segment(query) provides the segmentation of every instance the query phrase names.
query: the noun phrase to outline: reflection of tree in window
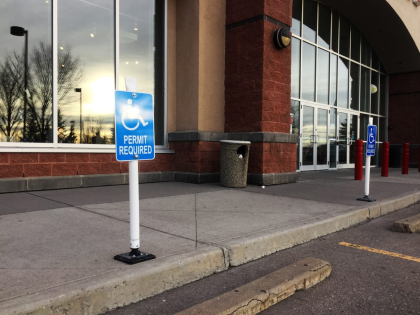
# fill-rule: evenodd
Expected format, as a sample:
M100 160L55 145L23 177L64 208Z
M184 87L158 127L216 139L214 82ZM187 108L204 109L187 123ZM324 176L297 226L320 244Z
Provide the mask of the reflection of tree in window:
M9 82L0 88L0 130L9 139L14 137L14 141L37 142L52 142L52 102L53 98L52 65L51 45L41 42L33 49L28 66L28 90L24 91L24 70L23 66L24 52L20 55L16 52L12 55L7 56L0 68L0 82ZM73 101L67 94L83 80L83 70L79 58L72 56L71 49L67 47L66 51L58 51L58 61L59 65L57 82L58 96L58 129L60 142L73 143L77 138L74 132L74 122L70 127L68 135L66 123L61 114L61 106ZM27 135L22 134L23 127L19 126L23 119L21 114L25 95L27 92Z

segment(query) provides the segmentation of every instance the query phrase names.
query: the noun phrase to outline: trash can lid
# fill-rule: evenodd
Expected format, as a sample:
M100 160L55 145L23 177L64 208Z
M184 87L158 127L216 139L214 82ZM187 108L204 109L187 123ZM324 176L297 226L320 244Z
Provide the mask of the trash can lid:
M251 142L250 141L246 141L232 140L221 140L219 141L224 143L239 144L251 144Z

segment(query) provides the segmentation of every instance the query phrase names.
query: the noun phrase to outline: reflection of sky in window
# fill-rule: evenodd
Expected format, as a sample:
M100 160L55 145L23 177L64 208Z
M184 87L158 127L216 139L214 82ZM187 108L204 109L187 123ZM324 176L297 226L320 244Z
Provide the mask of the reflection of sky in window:
M29 51L41 41L48 43L51 41L51 3L45 3L45 1L33 0L0 0L0 41L1 45L0 52L0 60L3 61L6 56L16 50L19 54L24 48L24 37L14 36L10 34L10 26L21 26L29 31L28 41Z
M349 80L348 75L349 77L348 61L340 57L338 60L338 106L344 108L348 108L348 101Z

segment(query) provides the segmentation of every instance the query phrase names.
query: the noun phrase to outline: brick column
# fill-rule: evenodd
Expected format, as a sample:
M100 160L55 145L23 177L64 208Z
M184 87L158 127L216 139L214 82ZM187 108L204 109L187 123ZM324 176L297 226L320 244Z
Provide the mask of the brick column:
M227 0L226 15L226 67L225 90L225 133L263 133L262 141L252 141L250 153L249 173L254 174L253 178L260 178L255 183L273 184L285 182L284 176L275 176L283 173L294 173L296 169L296 148L297 136L289 135L290 125L290 103L291 47L279 50L273 45L273 32L280 27L289 28L292 20L292 0L245 0L239 1Z

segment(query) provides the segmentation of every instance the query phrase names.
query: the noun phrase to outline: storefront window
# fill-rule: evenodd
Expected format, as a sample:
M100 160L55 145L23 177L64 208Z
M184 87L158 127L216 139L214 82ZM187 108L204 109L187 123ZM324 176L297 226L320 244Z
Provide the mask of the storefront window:
M0 5L0 41L8 44L0 46L0 142L28 142L47 143L46 147L68 147L68 144L101 145L114 144L114 89L125 89L124 76L135 77L137 81L137 91L154 95L156 145L163 145L165 140L165 110L164 91L165 69L165 8L163 0L136 0L131 1L99 0L82 1L76 0L56 1L57 15L53 18L52 1L18 0L3 0ZM52 43L52 20L57 21L56 28L57 42ZM159 8L155 11L155 1L160 3ZM119 14L119 22L116 26L116 14ZM116 82L115 73L120 74ZM57 117L57 121L53 121L53 117Z
M370 112L371 86L371 80L370 75L371 71L368 69L362 66L361 69L361 87L360 96L361 102L360 111L365 112Z
M374 93L371 93L371 113L375 114L379 114L379 97L378 92ZM376 72L372 71L371 73L372 77L371 80L372 84L379 88L379 74Z
M338 41L339 19L339 15L337 12L333 11L332 14L332 36L331 47L333 51L338 53Z
M114 123L114 113L113 90L115 89L114 74L114 5L113 0L99 0L87 2L81 2L77 0L68 0L58 5L58 44L59 48L58 79L58 108L59 112L58 125L59 131L58 136L59 142L68 143L99 144L107 144L114 143L113 129Z
M361 44L361 63L369 67L371 66L371 48L370 46L364 37L362 37Z
M315 43L316 39L317 19L317 2L316 2L312 0L304 0L303 17L303 37L307 40Z
M329 58L330 54L326 51L322 49L318 49L318 57L317 80L317 102L321 103L328 104L329 88L329 62L330 64Z
M291 78L292 98L292 113L294 107L298 108L298 103L302 107L300 113L301 117L300 125L295 127L299 132L301 146L299 150L300 164L299 169L304 170L323 168L326 160L322 159L312 160L312 147L316 141L324 141L326 133L330 136L326 146L329 150L322 150L316 154L327 154L330 162L329 168L348 167L354 163L354 147L356 139L366 139L366 127L369 117L373 117L375 123L379 125L380 139L384 139L386 127L387 89L387 76L377 56L360 31L343 16L318 2L310 0L303 0L303 28L302 32L304 40L296 37L292 38L292 73ZM294 9L300 8L302 0L294 0ZM372 83L379 89L375 94L370 91ZM318 128L325 125L330 129L324 133ZM293 16L299 18L299 12L293 12ZM316 120L318 124L317 131L313 129ZM318 12L318 24L316 24L316 16L314 12ZM323 112L329 109L329 115L325 116ZM329 117L329 124L325 123L325 117Z
M0 142L26 142L49 143L53 141L52 130L53 126L52 111L52 71L51 38L52 31L51 24L52 10L51 3L25 0L2 0L0 6L0 57ZM12 26L19 27L11 29Z
M291 32L295 35L300 36L301 34L301 26L302 4L302 0L295 0L297 1L293 1L293 10L292 23Z
M350 41L350 24L348 20L342 16L340 16L340 44L339 53L345 57L349 57Z
M358 30L352 25L351 28L351 59L355 61L360 61L360 34Z
M301 97L300 96L300 45L301 41L298 39L293 37L292 40L292 56L291 77L291 96L297 98Z
M302 73L302 98L309 101L315 101L315 62L316 58L315 54L316 50L315 51L315 46L308 44L304 42L303 45L302 52L305 57L302 61L302 68L305 69Z
M337 74L338 76L337 69L337 55L333 54L331 54L331 60L330 58L331 63L330 70L330 105L335 106L337 106Z
M359 109L359 78L360 68L359 64L353 63L351 63L350 80L350 86L351 90L350 97L350 108L358 111Z
M318 37L318 44L323 47L329 49L330 47L330 36L331 14L331 9L327 7L324 5L320 4L319 7L319 23L318 32L319 30Z
M341 57L338 60L338 106L342 108L348 108L349 98L349 62L348 60Z

